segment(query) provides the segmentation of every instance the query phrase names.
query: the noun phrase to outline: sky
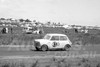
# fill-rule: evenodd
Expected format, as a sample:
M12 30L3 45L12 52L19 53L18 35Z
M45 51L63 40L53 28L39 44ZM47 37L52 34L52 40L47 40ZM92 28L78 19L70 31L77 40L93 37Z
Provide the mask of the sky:
M0 0L0 18L2 17L6 18L10 18L21 19L19 18L27 19L36 20L44 23L45 22L49 21L54 22L58 22L66 24L84 25L93 26L97 25L100 26L100 0Z

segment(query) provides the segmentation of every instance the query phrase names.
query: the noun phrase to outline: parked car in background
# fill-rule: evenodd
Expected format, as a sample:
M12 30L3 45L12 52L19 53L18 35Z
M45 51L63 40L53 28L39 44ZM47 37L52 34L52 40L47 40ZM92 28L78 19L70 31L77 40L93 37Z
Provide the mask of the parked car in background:
M69 39L67 35L63 34L53 33L48 33L50 34L46 34L43 39L35 39L34 44L34 45L37 51L38 50L47 51L47 50L52 49L60 49L69 50L70 46L71 48L72 43Z
M23 31L28 34L32 34L33 32L33 28L31 27L25 27Z

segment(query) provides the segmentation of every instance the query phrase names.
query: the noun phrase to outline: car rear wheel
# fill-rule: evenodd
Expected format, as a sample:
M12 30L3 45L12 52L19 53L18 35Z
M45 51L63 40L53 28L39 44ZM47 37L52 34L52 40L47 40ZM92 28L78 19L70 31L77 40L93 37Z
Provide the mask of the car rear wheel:
M42 45L41 48L42 51L47 51L48 50L48 46L46 45Z
M65 45L64 49L65 51L69 51L71 46L68 44L66 45Z

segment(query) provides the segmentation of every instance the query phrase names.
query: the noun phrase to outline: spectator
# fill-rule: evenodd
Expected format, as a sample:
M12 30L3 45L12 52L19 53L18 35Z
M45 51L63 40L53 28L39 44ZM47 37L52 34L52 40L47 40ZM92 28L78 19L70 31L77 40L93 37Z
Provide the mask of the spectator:
M6 33L8 33L8 28L6 26L5 30L6 28Z
M75 27L75 33L78 33L78 31Z
M39 34L42 34L42 30L41 31L40 29Z
M65 33L67 33L67 30L65 28Z
M3 28L2 31L3 34L7 33L6 32L6 28Z
M13 32L13 30L11 26L11 35Z

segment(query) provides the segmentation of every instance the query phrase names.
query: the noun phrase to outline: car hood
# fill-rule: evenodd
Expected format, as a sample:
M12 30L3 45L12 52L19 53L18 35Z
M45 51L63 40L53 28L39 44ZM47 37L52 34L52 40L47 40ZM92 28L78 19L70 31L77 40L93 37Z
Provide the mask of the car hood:
M43 39L35 39L35 41L42 42L47 42L49 40Z

